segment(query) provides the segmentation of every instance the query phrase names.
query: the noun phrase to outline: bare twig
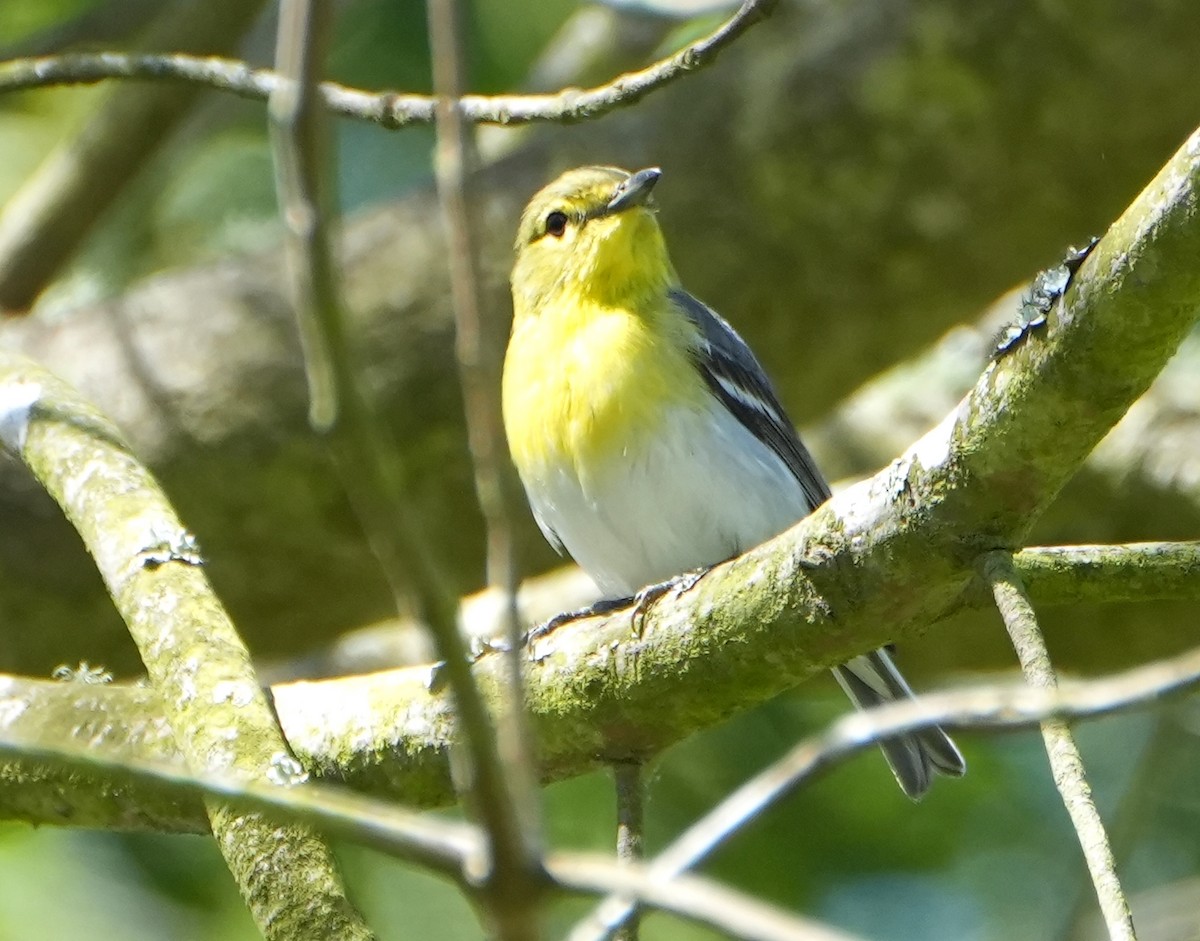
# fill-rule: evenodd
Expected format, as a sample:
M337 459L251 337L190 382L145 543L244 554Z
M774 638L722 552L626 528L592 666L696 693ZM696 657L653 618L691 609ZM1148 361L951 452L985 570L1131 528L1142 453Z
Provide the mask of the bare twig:
M750 779L684 832L652 860L649 870L663 879L699 864L745 824L809 779L884 739L935 726L960 729L1023 729L1051 719L1077 719L1092 718L1145 705L1200 685L1200 647L1182 654L1101 679L1065 682L1057 689L1037 689L1024 685L1003 684L981 685L948 692L924 694L917 700L893 703L872 710L847 714L830 725L823 733L801 741L784 756ZM571 932L568 941L599 941L610 936L629 914L631 905L611 895Z
M815 921L803 919L709 880L689 875L678 875L665 880L651 867L629 861L615 866L611 860L572 854L551 853L546 860L546 869L557 885L594 894L599 890L635 898L641 906L652 907L715 927L733 938L744 939L806 941L853 941L854 936Z
M538 895L544 883L541 874L542 846L533 754L523 704L521 630L516 604L517 580L506 474L507 464L499 398L502 332L496 328L498 317L486 318L480 307L479 269L468 181L475 163L473 145L456 103L464 85L464 61L456 0L427 0L434 91L437 97L435 165L437 188L449 250L450 283L455 316L456 348L477 497L486 526L488 584L500 594L505 638L505 693L497 721L499 784L509 798L500 810L513 812L513 820L475 808L488 825L490 866L485 897L501 938L530 939L538 937Z
M346 342L341 323L338 293L327 224L329 197L325 171L329 148L324 115L316 94L330 32L331 5L291 0L281 5L276 54L276 68L280 79L269 99L278 198L287 237L287 255L293 299L302 344L308 387L310 425L319 432L328 432L337 420L338 394L334 372L334 356L343 354Z
M644 855L644 788L641 763L619 763L613 767L616 798L617 820L617 836L616 855L619 862L640 862ZM613 935L615 941L638 941L640 930L640 918L637 906L630 906L630 912L623 924ZM627 905L630 900L622 899Z
M325 224L314 122L321 102L301 91L307 80L311 88L316 60L312 50L285 52L281 58L297 67L296 86L274 112L282 130L276 134L281 202L297 243L295 266L297 302L316 366L309 372L323 376L315 384L328 398L311 409L316 429L327 432L349 495L389 579L398 593L407 587L418 618L429 626L452 692L469 763L464 786L473 795L473 804L497 845L521 846L521 831L512 796L504 778L489 714L472 676L465 648L457 626L456 601L444 584L402 498L394 470L400 465L356 380L355 367L347 340ZM294 0L286 6L280 25L280 47L305 43L312 19L302 9L312 0Z
M100 769L127 774L130 781L154 782L200 798L220 798L222 803L245 811L272 812L275 818L282 817L317 824L331 836L345 837L466 884L464 865L477 852L481 834L476 826L408 810L394 803L364 797L349 790L313 782L302 787L269 785L212 771L196 773L158 761L104 755L75 743L30 740L25 736L0 727L0 754L42 756L46 761L84 772Z
M105 768L130 780L162 782L190 794L219 799L223 804L302 820L326 832L427 867L450 878L470 893L477 888L471 870L483 837L477 827L413 813L392 804L319 784L298 788L268 787L217 774L198 775L160 764L125 760L113 761L86 748L58 742L33 743L8 735L0 726L0 755L35 756L78 772ZM556 853L548 858L544 877L548 887L572 893L595 895L618 890L646 905L723 931L735 937L765 941L855 941L851 936L764 903L705 878L685 877L662 881L637 862L618 863L601 856L576 853Z
M321 131L321 101L312 93L320 58L311 40L312 25L293 2L281 12L279 50L282 65L296 73L290 80L277 82L271 106L277 190L288 237L288 255L294 304L301 335L310 392L310 422L315 430L326 434L352 506L401 608L408 601L419 621L453 630L457 606L412 520L413 512L401 498L400 460L360 388L346 330L327 223L328 183L322 171L328 143ZM317 10L326 11L329 4L316 4Z
M1054 779L1076 831L1112 941L1135 941L1133 921L1118 877L1108 836L1094 803L1078 748L1066 723L1060 719L1050 719L1041 726ZM982 557L981 568L993 591L996 603L1010 636L1027 681L1035 688L1054 690L1057 682L1032 606L1010 554L1004 551L992 551Z
M1137 763L1113 810L1109 814L1108 830L1114 857L1118 861L1130 859L1137 846L1171 799L1169 782L1174 775L1187 775L1183 780L1190 780L1190 755L1195 754L1195 733L1188 728L1189 703L1181 702L1173 707L1156 710L1152 718L1152 727L1138 752ZM1070 905L1060 904L1059 910L1069 912L1060 922L1057 941L1074 941L1095 934L1091 927L1097 920L1095 892L1090 873L1081 872L1071 893ZM1144 935L1155 936L1154 915L1145 913L1139 910L1138 926Z
M461 115L466 122L511 125L542 121L569 122L594 118L631 103L693 71L709 65L723 49L772 11L778 0L746 0L730 19L704 38L642 70L621 75L606 84L588 89L569 89L552 95L464 96L460 101ZM268 70L250 68L246 63L234 60L178 55L133 55L114 53L76 54L16 60L0 64L0 92L66 84L88 84L115 78L167 80L200 84L253 99L267 99L280 84L280 76ZM386 93L367 93L333 83L323 83L320 90L327 108L333 113L368 121L393 129L415 124L431 124L435 121L436 101L432 96Z

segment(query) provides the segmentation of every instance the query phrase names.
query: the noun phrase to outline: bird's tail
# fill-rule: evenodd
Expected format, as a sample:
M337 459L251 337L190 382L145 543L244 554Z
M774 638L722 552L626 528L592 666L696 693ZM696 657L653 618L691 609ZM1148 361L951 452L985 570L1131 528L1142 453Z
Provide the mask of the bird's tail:
M938 726L921 731L884 740L881 747L900 787L910 799L919 800L930 787L933 772L958 777L965 773L965 760L949 736ZM840 685L856 706L863 709L889 702L913 697L913 692L885 650L880 649L835 668L833 672Z

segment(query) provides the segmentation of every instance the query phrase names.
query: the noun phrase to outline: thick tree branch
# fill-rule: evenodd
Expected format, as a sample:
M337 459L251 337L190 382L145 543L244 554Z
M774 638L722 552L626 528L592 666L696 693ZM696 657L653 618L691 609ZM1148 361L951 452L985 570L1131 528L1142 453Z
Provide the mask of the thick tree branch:
M620 886L591 882L584 891L607 891L655 902L680 884L673 877L707 856L746 820L760 815L778 799L822 771L877 744L881 739L936 725L964 729L1024 729L1049 720L1083 720L1154 703L1200 685L1200 650L1195 650L1105 678L1065 682L1056 690L1008 684L979 686L925 696L870 711L846 714L821 733L796 744L784 757L753 777L684 833L646 868L637 867ZM84 739L71 746L61 736L43 735L39 721L22 717L12 704L33 702L41 689L62 690L51 683L0 678L0 694L15 694L0 701L0 769L34 766L47 769L47 780L68 781L81 777L126 782L139 795L167 794L176 797L180 806L198 808L197 786L248 799L249 804L284 807L301 819L319 821L324 829L452 875L471 841L469 830L340 791L329 792L319 786L290 792L196 777L143 755L121 757ZM548 872L562 885L571 885L558 856L548 859ZM56 820L85 825L116 826L115 819ZM597 922L581 926L577 938L593 938ZM108 685L87 688L107 692L102 698L120 699ZM655 886L655 891L642 890L637 883ZM81 763L94 769L75 773ZM130 695L145 695L147 690L129 690Z
M1171 40L1200 26L1200 6L1178 5L1153 18L1136 17L1123 7L1068 0L1075 56L1062 56L1060 12L1029 2L996 8L986 22L942 1L821 5L791 0L770 23L729 48L715 67L603 120L564 133L545 127L524 136L519 156L484 170L478 187L487 307L503 310L514 220L526 196L564 165L598 159L667 167L661 210L675 259L690 289L728 313L761 352L794 416L809 422L885 364L910 354L1112 214L1192 121L1200 106L1200 86L1173 79L1191 66L1186 49ZM278 252L267 252L150 278L122 297L38 318L0 323L0 344L27 352L87 392L132 438L212 554L210 573L257 655L273 658L326 645L331 635L389 615L392 597L304 420L304 386ZM477 511L462 495L470 486L453 365L444 245L436 205L424 189L393 205L363 214L348 224L342 257L348 313L375 404L401 442L410 470L405 486L422 502L422 536L453 569L455 594L475 589L483 542ZM0 470L0 617L23 627L0 638L0 661L9 670L45 673L63 659L99 660L123 676L139 667L75 538L15 472ZM1118 541L1155 534L1185 539L1191 527L1175 490L1155 489L1153 511L1139 505L1136 530L1122 512L1143 490L1125 481L1105 496L1111 513L1063 507L1054 519L1092 523L1040 536L1041 541ZM960 113L958 85L936 81L948 62L973 82L971 118L952 135L920 116ZM930 7L951 20L947 47L932 57L923 38ZM533 567L551 564L531 523L519 520L518 539ZM871 76L906 75L883 116ZM919 431L846 467L857 474L899 453ZM1120 55L1104 96L1095 95L1095 61ZM1025 116L1050 110L1073 118L1031 128ZM30 541L57 564L33 564ZM1111 122L1113 110L1136 115L1137 122ZM1153 632L1138 628L1148 653Z
M295 742L303 735L303 752L328 776L380 794L399 795L416 804L439 804L451 799L440 746L422 750L419 728L388 742L369 724L343 722L323 729L326 718L374 701L389 716L432 718L423 705L431 675L428 667L386 672L376 682L364 677L276 685L271 693L281 705L281 721ZM57 741L65 738L89 743L114 764L142 761L160 764L180 761L154 692L140 686L68 684L0 676L0 725L11 725L14 735L34 741ZM20 762L0 769L0 816L37 822L204 833L205 818L173 790L131 790L118 778L60 778L52 767ZM1117 547L1048 547L1025 550L1013 557L1019 570L1047 593L1037 598L1045 604L1162 598L1200 598L1200 584L1188 568L1197 550L1195 543ZM573 590L578 581L564 570L533 581L525 621L536 624L557 611L582 605L587 599ZM1088 576L1079 581L1070 575L1067 560L1078 557L1085 574L1098 554L1110 559L1114 572L1141 571L1148 593L1140 598L1121 586L1106 592ZM480 636L496 636L501 622L484 595L466 601L468 629ZM992 607L991 593L982 583L965 598L968 604ZM375 735L365 750L347 746L347 736ZM543 770L547 780L571 774L578 768L563 766ZM392 633L405 625L391 625L380 629ZM313 715L307 725L301 716L308 711ZM1051 575L1043 582L1047 558ZM80 725L81 714L92 718Z
M1039 605L1050 606L1128 602L1200 600L1200 542L1151 542L1120 545L1075 545L1030 547L1015 554L1014 563ZM423 627L409 620L390 619L350 632L319 652L260 666L260 671L274 684L302 677L317 678L364 673L429 662L436 656L424 637ZM565 611L577 610L597 600L600 595L592 582L575 566L564 566L525 581L517 595L522 625L527 629ZM504 603L496 592L485 590L462 600L463 630L481 642L505 634ZM990 609L993 605L991 592L981 579L961 597L961 606L945 614L945 621L966 608Z
M149 689L135 686L88 686L0 676L0 741L8 743L9 758L0 763L0 817L55 824L102 828L205 832L203 807L187 784L164 719L136 725L136 720L153 714L157 700ZM982 686L922 695L918 701L843 716L822 733L797 744L788 755L746 783L658 858L686 869L708 854L736 829L736 822L755 815L816 774L878 743L879 739L935 725L967 729L1026 729L1052 718L1083 720L1152 704L1200 685L1200 649L1103 678L1064 682L1056 691L1035 690L1023 685ZM453 796L447 783L430 786L409 767L394 764L388 769L355 768L339 777L365 789L372 787L380 794L401 794L412 803L444 802ZM37 755L70 749L69 742L88 753L91 765L112 770L91 775L65 771L59 761L40 762ZM155 785L120 770L154 766ZM280 715L285 725L298 725L287 718L296 708L288 705ZM77 717L84 710L92 719L81 728ZM307 741L313 751L323 746L315 735ZM326 684L301 684L312 689Z
M190 769L244 776L252 780L300 780L304 772L288 750L243 644L204 576L198 548L147 471L130 455L114 426L65 385L29 361L0 350L0 445L26 462L81 535L141 653L172 737ZM268 939L330 938L364 939L372 936L346 898L330 848L304 827L279 823L214 802L207 807L212 832L260 929Z
M648 612L640 635L630 638L628 613L566 625L533 646L525 699L539 733L543 771L550 778L589 768L597 761L640 757L772 696L829 665L915 631L955 604L972 579L977 549L1014 545L1097 441L1153 378L1191 325L1200 302L1200 273L1191 262L1200 248L1194 187L1200 172L1200 138L1194 135L1102 240L1045 328L985 371L973 392L933 431L881 474L838 495L818 512L769 543L713 570L687 594L666 598ZM274 694L287 737L313 772L404 795L415 804L446 799L445 750L452 722L445 691L430 688L429 671L413 670L281 687ZM493 703L502 682L499 655L480 659L475 677Z

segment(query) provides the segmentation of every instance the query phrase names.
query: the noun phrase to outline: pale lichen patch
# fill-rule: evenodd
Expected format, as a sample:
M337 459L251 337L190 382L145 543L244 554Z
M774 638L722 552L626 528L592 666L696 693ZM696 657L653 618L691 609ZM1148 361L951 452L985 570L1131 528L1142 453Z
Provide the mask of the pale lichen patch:
M41 384L27 379L19 378L0 385L0 444L15 454L22 452L27 438L32 412L43 392Z
M4 698L5 686L0 685L0 729L14 722L28 710L30 703L24 699L13 697Z
M958 407L949 412L936 426L924 435L905 453L904 457L928 470L940 467L947 463L951 456L955 430L962 407L961 402Z
M243 707L253 702L257 689L252 684L238 680L222 680L214 684L211 695L213 704L229 703L236 707Z

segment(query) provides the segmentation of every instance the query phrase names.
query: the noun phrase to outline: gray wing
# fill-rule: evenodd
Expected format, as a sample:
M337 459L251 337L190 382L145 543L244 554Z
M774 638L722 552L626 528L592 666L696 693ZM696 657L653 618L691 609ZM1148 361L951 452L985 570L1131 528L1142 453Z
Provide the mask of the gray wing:
M670 298L701 331L702 344L695 352L696 364L709 387L729 411L759 440L768 446L787 466L800 484L812 510L831 496L829 487L795 430L761 366L748 346L727 321L710 308L683 290L676 288L669 292Z
M799 438L754 354L726 321L701 302L680 289L671 290L671 298L700 330L702 343L695 353L696 363L709 386L729 411L753 434L775 452L797 478L813 510L830 496L829 487ZM955 745L940 728L935 727L910 735L900 736L880 742L886 757L903 791L912 799L919 799L928 788L933 772L960 777L965 771L965 761ZM834 675L854 703L861 709L914 695L895 667L886 650L878 650L834 668Z

